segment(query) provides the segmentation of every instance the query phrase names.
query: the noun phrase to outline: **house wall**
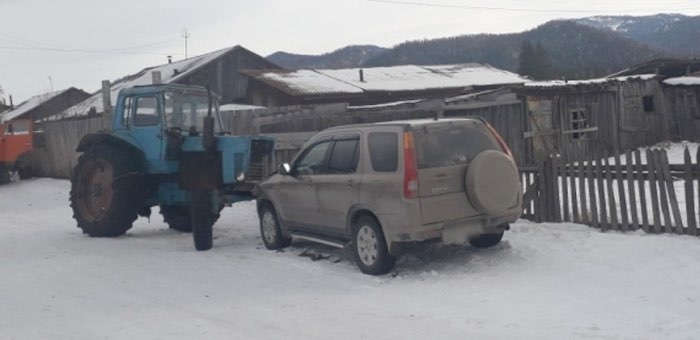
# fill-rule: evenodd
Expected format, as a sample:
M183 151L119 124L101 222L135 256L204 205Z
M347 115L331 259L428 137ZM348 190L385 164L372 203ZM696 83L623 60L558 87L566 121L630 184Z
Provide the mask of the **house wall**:
M619 142L621 150L633 149L645 145L651 145L666 140L672 139L673 135L670 129L671 116L668 107L668 102L658 80L632 80L621 84L619 95Z
M181 79L176 82L182 84L208 86L221 97L221 104L226 104L234 102L245 102L248 83L248 77L241 74L239 71L245 69L280 69L280 67L253 53L241 47L236 47L230 52Z
M674 137L679 140L700 141L700 86L668 86L663 89L668 105L668 110L671 116L670 128Z

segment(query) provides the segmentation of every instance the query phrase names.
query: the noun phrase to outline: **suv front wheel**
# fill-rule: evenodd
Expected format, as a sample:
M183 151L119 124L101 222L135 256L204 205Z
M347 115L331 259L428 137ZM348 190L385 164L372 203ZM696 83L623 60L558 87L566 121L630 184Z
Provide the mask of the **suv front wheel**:
M291 238L285 236L282 232L279 223L278 217L273 207L269 204L263 204L259 211L261 237L266 248L270 250L276 250L284 248L290 245L291 241Z
M353 230L353 248L356 261L359 268L363 273L373 275L379 275L387 273L394 267L395 259L389 254L383 233L380 226L375 219L368 216L361 216L356 221Z

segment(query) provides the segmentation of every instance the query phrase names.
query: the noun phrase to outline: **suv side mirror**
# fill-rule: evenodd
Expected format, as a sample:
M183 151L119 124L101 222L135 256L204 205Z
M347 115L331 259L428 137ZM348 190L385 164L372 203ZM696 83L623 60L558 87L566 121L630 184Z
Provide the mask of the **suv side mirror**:
M279 164L277 171L279 174L284 175L288 175L290 174L291 168L289 164L285 162L286 163L283 163Z

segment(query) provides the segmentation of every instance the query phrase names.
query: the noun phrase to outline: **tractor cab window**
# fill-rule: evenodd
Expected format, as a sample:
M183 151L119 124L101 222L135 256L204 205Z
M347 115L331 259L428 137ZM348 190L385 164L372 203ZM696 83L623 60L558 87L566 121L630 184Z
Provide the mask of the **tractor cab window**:
M136 110L134 118L134 125L139 126L149 126L158 125L160 121L156 97L141 97L136 99Z
M203 128L203 119L207 116L209 103L207 95L187 93L166 92L164 95L164 103L166 124L168 128L179 128L183 131L189 131L202 132ZM212 114L215 118L215 132L220 132L221 128L217 118L218 116L218 107L214 101L212 109Z

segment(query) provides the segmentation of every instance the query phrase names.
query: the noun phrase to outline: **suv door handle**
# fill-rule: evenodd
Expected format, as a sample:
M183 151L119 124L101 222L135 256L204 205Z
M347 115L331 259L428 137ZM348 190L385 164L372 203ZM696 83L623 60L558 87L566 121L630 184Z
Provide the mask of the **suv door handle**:
M351 187L356 185L360 182L358 182L352 179L351 179L347 181L347 185Z

